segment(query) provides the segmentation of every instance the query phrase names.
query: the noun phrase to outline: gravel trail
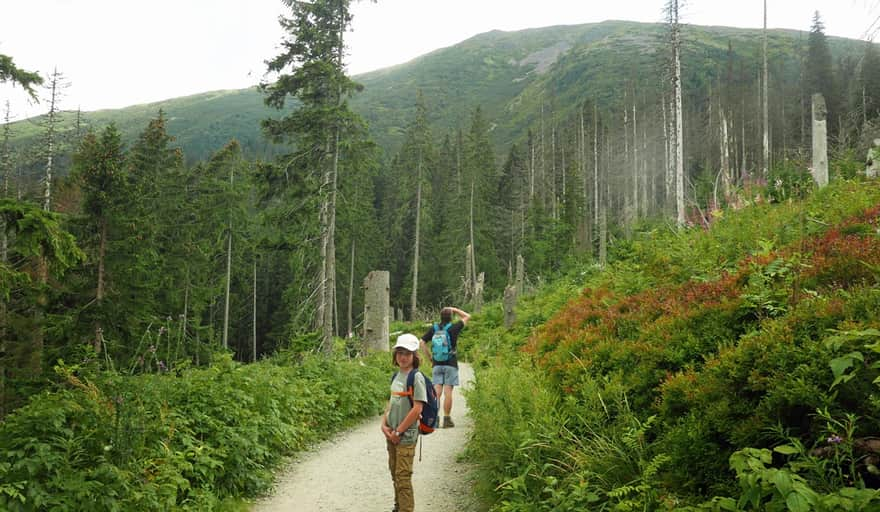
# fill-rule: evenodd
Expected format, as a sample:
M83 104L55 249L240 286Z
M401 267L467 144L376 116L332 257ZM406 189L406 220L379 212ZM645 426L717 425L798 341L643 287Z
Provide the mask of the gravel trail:
M278 478L274 495L258 502L252 508L252 512L389 512L393 504L393 488L387 465L387 452L379 424L382 416L377 416L350 430L340 433L298 457ZM454 428L438 430L420 439L421 447L416 450L413 478L416 512L470 512L478 510L477 501L472 492L470 465L460 459L471 425L466 402L459 387L455 387L452 417L456 424ZM471 366L461 363L460 377L463 387L470 386L474 377Z

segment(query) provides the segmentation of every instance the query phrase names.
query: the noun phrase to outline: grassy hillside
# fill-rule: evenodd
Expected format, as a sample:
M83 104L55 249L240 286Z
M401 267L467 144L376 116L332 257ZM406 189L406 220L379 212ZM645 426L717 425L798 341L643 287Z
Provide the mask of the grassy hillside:
M527 128L541 117L541 101L554 105L558 116L565 116L586 98L595 98L603 109L621 100L623 85L632 80L647 94L657 87L663 52L664 25L608 21L595 24L547 27L511 32L492 31L435 51L401 65L356 76L366 89L353 100L354 109L368 120L374 139L387 151L396 151L405 122L412 118L417 92L421 89L426 95L435 134L467 125L469 113L479 104L494 125L493 136L499 152L512 142L524 139ZM240 90L218 91L115 110L90 112L85 115L87 125L100 127L114 121L130 142L162 108L169 118L168 129L175 136L189 160L203 159L235 137L249 156L269 157L281 150L261 138L259 120L278 113L264 107L260 93L254 88ZM740 59L758 64L760 31L719 27L685 26L683 65L686 89L695 90L719 73L729 42ZM806 32L775 30L769 34L770 63L776 63L789 74L797 73L796 65L806 42ZM27 120L13 124L13 141L19 148L33 145L38 139L38 129ZM862 55L864 42L829 37L830 48L835 57ZM68 114L65 121L68 133L73 129L74 115Z
M880 434L880 207L880 183L839 181L803 199L773 204L758 201L739 211L726 211L708 230L672 231L662 228L647 230L615 248L614 262L605 269L588 265L520 302L515 325L505 329L498 304L473 323L462 346L481 368L470 404L476 427L471 456L481 462L486 491L497 511L603 510L878 510L877 448L869 442Z

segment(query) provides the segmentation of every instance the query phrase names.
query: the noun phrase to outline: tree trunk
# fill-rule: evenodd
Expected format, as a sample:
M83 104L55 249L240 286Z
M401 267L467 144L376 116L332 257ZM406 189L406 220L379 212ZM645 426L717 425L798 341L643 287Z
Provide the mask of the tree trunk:
M556 157L556 128L555 119L552 119L553 123L551 129L551 150L550 161L551 173L550 183L551 205L552 218L557 221L559 217L558 208L557 176Z
M231 265L232 245L232 226L230 221L230 231L228 235L227 246L226 276L225 289L225 299L224 310L223 331L222 339L224 349L228 349L229 318L230 304Z
M472 277L473 273L471 268L472 266L472 247L469 243L466 248L465 263L465 274L463 277L463 286L464 288L463 293L465 298L465 302L468 302L473 296L473 282Z
M763 68L762 91L763 147L763 166L762 170L764 179L768 176L769 164L769 141L768 86L768 70L767 47L767 2L764 0L763 4L764 8L763 43Z
M413 261L413 278L411 298L411 303L410 320L415 320L416 316L419 278L420 235L421 211L421 196L422 174L422 157L420 153L418 164L417 179L416 202L415 239L415 243Z
M673 26L674 85L675 95L675 165L676 187L676 220L679 228L685 225L684 177L683 146L682 92L680 53L681 49L678 0L672 0L674 12Z
M107 220L103 216L100 220L100 228L98 258L98 269L96 293L96 304L99 312L103 317L103 301L105 294L105 261L107 237ZM95 328L95 332L94 349L96 353L100 353L102 348L102 325L100 320L97 320Z
M5 104L3 135L2 147L0 147L0 170L3 174L3 198L9 198L10 181L12 166L10 144L10 103L8 99Z
M351 253L350 272L349 289L347 305L347 334L350 338L353 333L353 293L355 265L356 239L352 239Z
M228 349L229 320L230 302L231 273L232 251L232 244L233 226L230 213L229 230L227 244L226 278L225 289L225 297L223 331L223 345L224 349ZM230 190L234 185L234 166L230 166Z
M335 240L336 202L337 198L339 159L340 155L341 121L337 119L335 123L332 141L332 164L329 170L329 192L327 218L325 265L325 280L323 304L322 348L325 353L329 353L333 351L334 317L336 309L336 281ZM344 22L341 18L339 29L339 44L337 49L336 62L337 68L341 73L344 69L343 57L344 53ZM341 85L339 85L336 94L336 108L342 104L342 94Z
M529 171L529 200L530 204L534 201L535 191L535 159L536 161L535 153L536 149L533 140L530 140L529 156L530 160Z
M189 269L187 269L186 276L184 307L183 313L181 317L181 322L178 345L181 346L186 337L186 333L187 325L190 294L191 286L191 282ZM186 354L187 350L184 350L184 354Z
M582 194L581 198L582 210L579 216L581 225L579 235L581 243L581 249L587 251L589 256L592 256L589 243L589 226L591 221L588 213L589 193L589 179L587 171L586 154L586 146L585 124L583 106L580 110L579 156L580 166L580 172L582 180Z
M516 312L515 312L517 300L517 296L516 287L508 285L504 290L503 301L504 322L505 328L511 328L516 319Z
M632 171L633 175L633 220L637 221L639 216L640 202L639 185L640 181L639 164L637 121L636 95L633 93L632 115L633 141L632 139L633 153Z
M599 221L599 177L598 124L598 108L597 104L594 104L593 145L593 207L595 231L598 231Z
M519 297L524 291L524 260L522 255L517 255L516 271L515 276L515 280L516 292Z
M470 267L472 272L470 276L473 290L476 292L477 274L475 254L474 229L474 206L475 184L475 179L472 179L471 188L469 214L469 223L470 253L471 263Z
M480 272L475 283L474 304L474 310L476 313L480 313L482 309L483 301L484 284L485 280L485 272Z
M820 189L828 184L827 130L827 111L824 98L821 93L813 93L812 98L812 175Z
M668 212L670 207L672 194L671 193L673 178L672 154L671 131L670 121L667 115L667 102L665 97L662 97L662 104L663 135L664 147L664 199L663 208L665 212Z
M725 201L729 200L732 190L732 186L730 172L730 161L729 148L728 125L727 118L723 108L720 113L721 117L720 128L721 131L720 136L721 170L721 175L723 187L723 194Z
M391 313L389 299L390 275L388 271L372 271L365 277L363 286L365 291L364 314L364 330L363 335L365 351L389 351L389 318Z
M545 145L544 136L545 129L544 126L544 102L542 96L541 107L541 111L540 126L541 130L540 137L540 169L539 184L540 188L539 193L541 201L540 203L543 209L545 210L547 206L546 195L547 195L546 174Z
M253 293L252 316L252 362L256 362L257 358L257 258L255 257L253 261Z
M59 75L56 69L52 74L51 89L51 93L47 124L47 159L43 210L49 212L51 207L51 190L55 144L55 125L57 121L57 103L56 103L59 84Z

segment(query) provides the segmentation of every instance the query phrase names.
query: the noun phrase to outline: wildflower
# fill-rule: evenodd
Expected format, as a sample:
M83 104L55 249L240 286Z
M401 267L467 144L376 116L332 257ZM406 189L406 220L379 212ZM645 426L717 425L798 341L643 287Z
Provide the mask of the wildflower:
M150 345L149 350L150 353L154 353L156 352L156 348L155 345Z
M841 437L835 434L827 438L827 443L832 444L839 444L843 441Z
M167 331L165 326L160 326L158 333L158 336L160 336Z
M158 369L160 372L164 372L167 371L167 368L164 362L160 360L157 364Z

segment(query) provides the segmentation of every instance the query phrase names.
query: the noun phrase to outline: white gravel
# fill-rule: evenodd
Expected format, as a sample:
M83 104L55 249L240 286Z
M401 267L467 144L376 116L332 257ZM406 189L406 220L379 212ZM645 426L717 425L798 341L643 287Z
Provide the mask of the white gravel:
M389 512L393 505L393 491L391 478L387 466L387 454L384 437L380 430L380 415L324 442L292 461L278 478L274 495L258 502L252 508L252 512ZM460 459L471 425L466 403L457 386L454 393L452 417L456 424L454 428L437 430L431 435L421 437L416 453L413 478L416 512L471 512L479 509L472 491L471 468L467 462ZM472 367L460 363L460 378L465 388L472 383L473 375Z

